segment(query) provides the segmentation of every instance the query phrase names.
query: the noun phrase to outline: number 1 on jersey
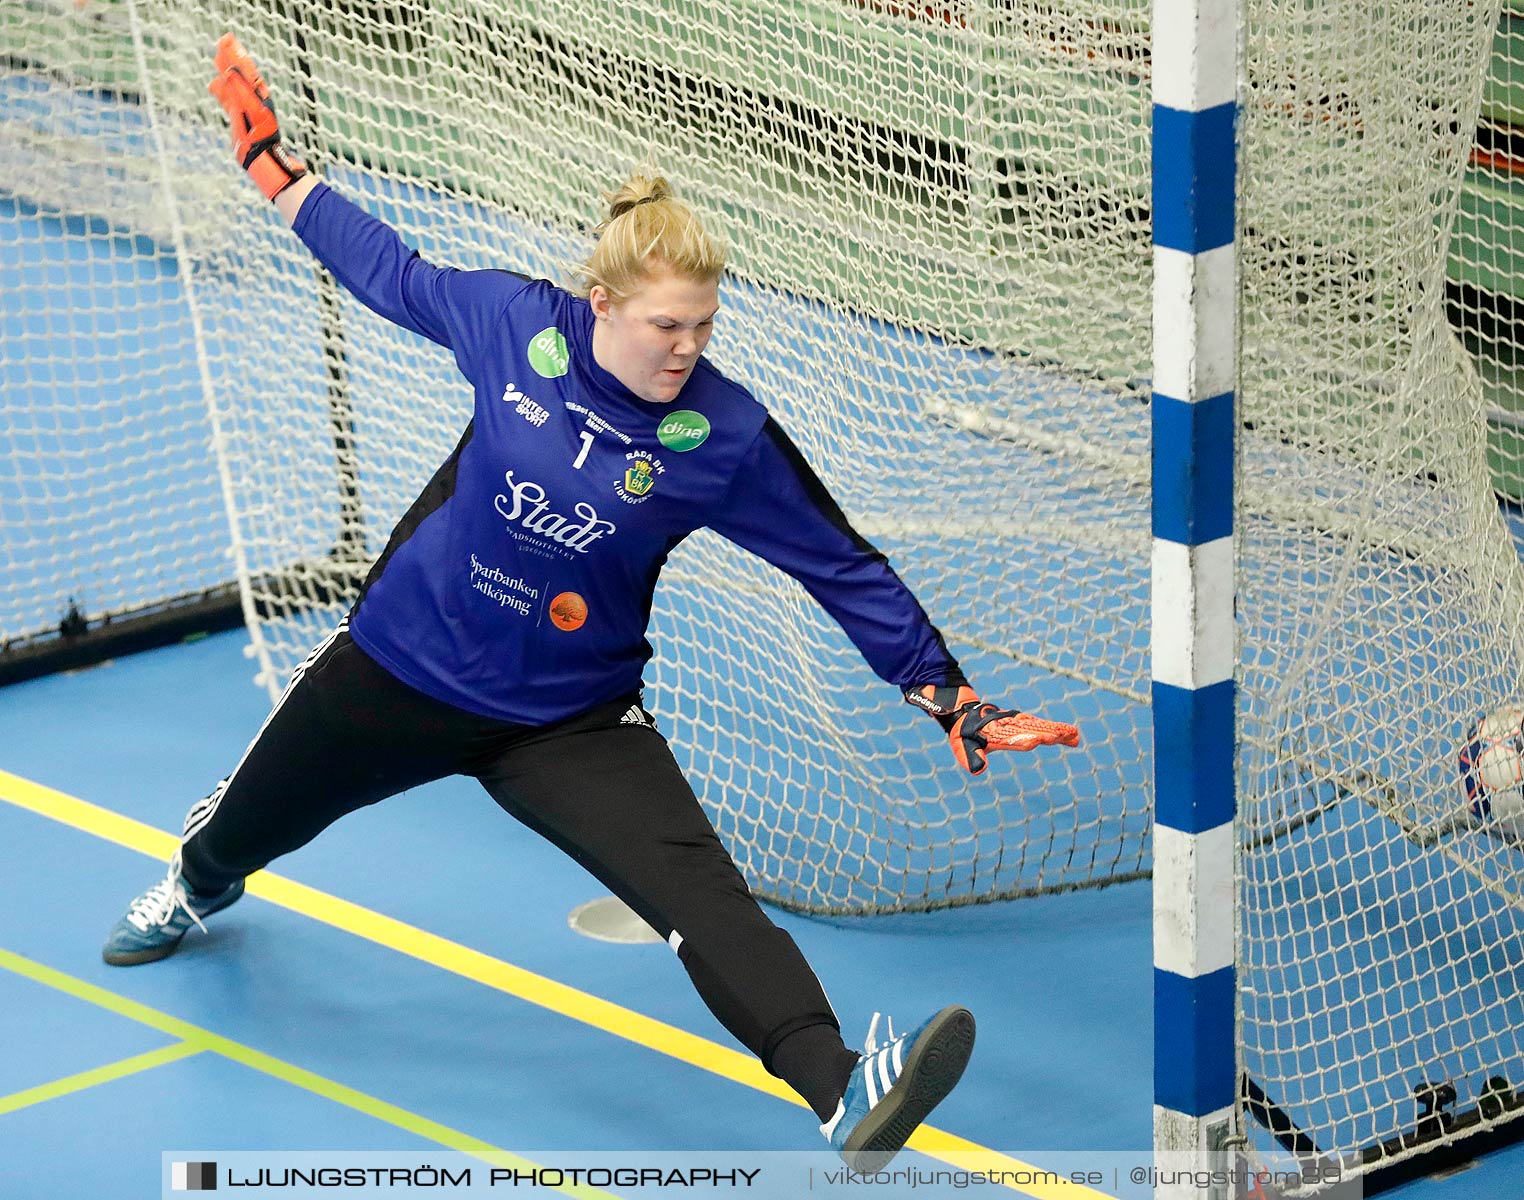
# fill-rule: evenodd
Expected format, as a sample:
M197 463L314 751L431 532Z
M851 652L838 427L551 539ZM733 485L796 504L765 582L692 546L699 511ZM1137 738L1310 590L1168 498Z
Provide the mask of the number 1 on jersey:
M594 436L592 432L585 430L579 434L583 444L573 463L573 469L580 469L584 463L593 444Z

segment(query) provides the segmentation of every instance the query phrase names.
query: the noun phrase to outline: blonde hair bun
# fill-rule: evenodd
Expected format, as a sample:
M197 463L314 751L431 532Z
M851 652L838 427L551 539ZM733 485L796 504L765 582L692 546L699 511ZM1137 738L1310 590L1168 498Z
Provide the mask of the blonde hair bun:
M607 205L607 214L599 229L607 228L608 224L630 212L640 205L675 199L674 190L663 176L646 174L643 170L638 170L614 193L605 193L603 197Z
M725 267L725 247L707 231L699 217L676 193L665 177L646 167L636 169L619 189L604 195L607 216L594 229L596 244L587 259L573 268L572 290L585 298L595 285L604 287L616 303L636 292L658 263L682 276L705 281L718 279Z

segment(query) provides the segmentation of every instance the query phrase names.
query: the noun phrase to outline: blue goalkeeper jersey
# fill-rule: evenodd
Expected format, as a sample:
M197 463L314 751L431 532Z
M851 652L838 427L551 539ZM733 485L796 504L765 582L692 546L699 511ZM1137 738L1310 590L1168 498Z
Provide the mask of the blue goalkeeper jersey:
M324 185L300 209L294 231L345 287L376 313L449 349L474 391L474 414L455 449L399 523L367 579L349 621L353 640L396 677L437 700L503 721L539 726L637 690L651 650L646 633L655 585L669 553L693 530L706 526L794 577L838 621L879 677L898 686L964 681L957 664L926 614L880 553L856 533L788 437L750 393L701 358L675 402L657 405L638 398L594 361L589 303L550 283L502 271L466 271L432 266L404 244L395 232Z

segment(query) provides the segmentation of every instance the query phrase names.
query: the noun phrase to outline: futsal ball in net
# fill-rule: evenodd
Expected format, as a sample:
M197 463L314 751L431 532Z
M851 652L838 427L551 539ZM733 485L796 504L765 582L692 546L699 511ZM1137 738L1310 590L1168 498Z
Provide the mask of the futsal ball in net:
M1514 821L1524 820L1524 705L1510 705L1494 711L1469 727L1458 760L1467 802L1472 815L1482 819Z

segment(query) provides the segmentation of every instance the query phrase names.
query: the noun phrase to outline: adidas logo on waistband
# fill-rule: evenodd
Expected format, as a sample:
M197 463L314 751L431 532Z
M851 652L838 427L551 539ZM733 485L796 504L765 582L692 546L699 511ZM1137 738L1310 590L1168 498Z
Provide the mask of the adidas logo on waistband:
M623 715L620 720L620 724L631 724L654 727L654 722L638 703L630 707Z

